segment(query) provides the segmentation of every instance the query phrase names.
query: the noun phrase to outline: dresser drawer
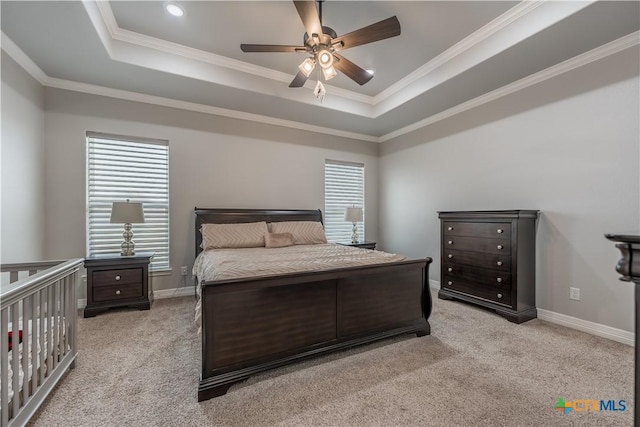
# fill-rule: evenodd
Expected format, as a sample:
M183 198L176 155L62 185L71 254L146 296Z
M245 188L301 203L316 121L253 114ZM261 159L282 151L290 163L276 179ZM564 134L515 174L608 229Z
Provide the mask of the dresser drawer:
M454 236L448 236L444 242L445 250L449 249L453 249L500 254L510 255L511 249L511 240L508 238L501 238L493 239L472 237Z
M446 264L443 276L445 281L454 283L459 280L480 284L498 289L510 289L512 282L511 274L492 270L488 270L467 266L451 264Z
M447 264L452 263L466 265L476 266L480 268L492 269L504 272L511 272L511 258L508 253L502 255L498 254L464 251L453 250L445 248L443 255L442 264Z
M477 222L447 221L443 221L443 231L445 239L449 236L464 236L490 238L505 238L509 239L511 235L511 223Z
M500 289L495 287L482 285L478 283L460 279L456 279L448 280L445 278L442 283L442 288L444 289L462 293L470 296L479 298L507 306L511 306L511 289Z
M143 277L143 268L131 268L129 269L97 270L93 272L92 276L93 282L93 286L105 286L129 284L138 284L142 283Z
M131 284L126 284L94 287L93 292L93 297L95 302L108 301L112 301L124 299L143 297L143 287L141 283L136 284L130 283Z

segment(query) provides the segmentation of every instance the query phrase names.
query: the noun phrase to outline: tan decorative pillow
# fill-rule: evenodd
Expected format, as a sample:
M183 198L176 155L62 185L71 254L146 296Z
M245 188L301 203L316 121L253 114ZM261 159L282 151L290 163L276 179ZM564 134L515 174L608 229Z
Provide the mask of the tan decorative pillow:
M270 231L273 233L290 233L293 235L294 245L318 244L327 243L327 241L322 224L320 222L308 221L287 221L285 222L276 222L270 223Z
M253 223L219 224L202 224L201 231L203 239L202 245L203 249L237 248L258 247L265 247L265 240L264 236L268 233L267 222L255 222Z
M277 248L290 246L294 245L294 236L290 233L267 233L265 236L265 244L266 248Z

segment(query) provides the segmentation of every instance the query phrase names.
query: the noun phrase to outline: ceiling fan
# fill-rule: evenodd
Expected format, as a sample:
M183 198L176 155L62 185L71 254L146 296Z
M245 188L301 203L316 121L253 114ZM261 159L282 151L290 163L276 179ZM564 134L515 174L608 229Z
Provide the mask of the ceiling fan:
M309 1L293 1L306 31L303 38L303 46L283 45L241 44L241 51L246 52L285 52L306 53L310 55L299 65L299 71L288 87L302 87L315 68L316 64L320 65L325 81L337 76L337 69L362 86L372 78L373 74L363 69L336 52L349 48L393 37L400 35L401 30L399 22L396 16L381 21L359 29L339 37L332 28L322 25L322 0L319 1L319 11L316 7L315 1Z

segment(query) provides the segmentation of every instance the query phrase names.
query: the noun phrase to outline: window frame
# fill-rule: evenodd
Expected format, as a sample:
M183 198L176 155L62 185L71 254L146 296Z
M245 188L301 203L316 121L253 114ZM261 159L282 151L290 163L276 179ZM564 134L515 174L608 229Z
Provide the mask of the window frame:
M170 188L169 141L165 140L86 131L86 164L85 206L86 233L85 238L87 255L92 256L106 254L120 255L120 244L123 240L122 236L123 224L109 224L111 202L129 199L133 202L142 202L145 213L145 224L133 224L134 240L136 244L136 252L156 252L156 256L151 260L150 273L171 272L170 241ZM105 196L111 190L94 191L96 184L96 165L100 175L100 168L104 169L101 174L108 176L110 170L125 174L134 172L137 176L128 182L123 182L122 188L115 184L113 196ZM135 165L136 157L133 153L142 143L150 151L156 151L157 155L150 165L159 167L155 173L139 174L139 165ZM133 165L122 166L99 164L103 162L112 162L120 160L106 160L105 156L109 155L103 151L108 149L110 144L114 148L119 147L133 154L129 159ZM149 193L144 193L145 187L141 182L147 180L148 190L155 190L157 197L151 201ZM134 179L138 179L138 185L132 194L124 194L132 191L126 189ZM160 237L160 244L154 247L154 243L150 239L150 233ZM102 238L96 227L108 230ZM98 176L98 185L108 186L109 179L103 176L104 182L100 185ZM161 149L152 146L160 146L165 148ZM115 243L116 235L119 240ZM113 200L107 201L107 197ZM99 243L101 247L96 248Z
M344 218L346 208L354 206L361 207L363 211L363 220L357 224L359 240L364 241L365 239L366 222L365 195L365 165L364 163L325 159L324 170L324 215L325 233L329 242L334 242L351 241L352 229L352 223L345 221ZM347 185L341 187L342 194L327 194L331 191L337 190L334 185L327 181L337 179L341 173L346 175L343 176ZM347 193L354 191L354 186L348 183L349 177L355 178L359 181L356 186L357 194L350 198ZM336 199L345 199L343 200L338 200L328 203L328 197ZM342 172L337 171L342 168Z

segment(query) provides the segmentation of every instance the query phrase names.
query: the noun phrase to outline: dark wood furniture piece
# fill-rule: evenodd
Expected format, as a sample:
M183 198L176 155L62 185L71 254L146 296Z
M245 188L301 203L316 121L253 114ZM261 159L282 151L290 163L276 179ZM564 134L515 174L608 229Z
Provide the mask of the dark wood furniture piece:
M639 291L640 281L640 231L635 233L605 234L605 237L611 241L618 242L615 246L621 251L622 257L618 262L616 266L616 271L622 275L620 280L634 283L635 301L635 353L634 396L634 426L640 425L640 405L637 404L638 400L640 385L640 374L639 369L640 357L638 335L640 324L639 310L640 308L640 295Z
M441 299L457 299L477 304L492 309L512 322L521 323L537 317L535 298L535 235L538 210L510 210L499 211L438 212L441 223L441 288L438 295Z
M339 241L335 243L346 246L350 246L368 249L373 250L375 250L376 246L376 242L365 241L361 241L356 243L354 243L350 241Z
M231 385L262 371L299 361L306 358L405 333L416 333L419 337L430 334L429 318L432 306L428 283L428 268L433 259L428 258L361 267L345 268L262 277L207 282L199 280L201 302L202 373L199 383L198 400L201 401L225 394ZM271 222L303 220L310 221L323 221L320 210L259 210L203 209L195 208L196 254L202 251L200 227L205 223L236 223L262 221Z
M140 252L132 256L104 255L85 258L84 266L87 270L87 304L84 310L84 318L93 317L97 314L114 307L134 307L144 310L150 309L153 298L153 292L149 285L148 274L149 263L154 254L153 252Z

